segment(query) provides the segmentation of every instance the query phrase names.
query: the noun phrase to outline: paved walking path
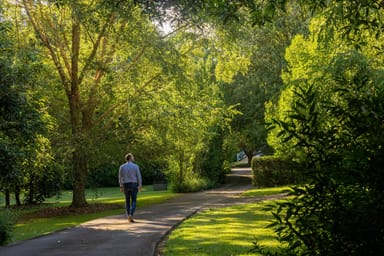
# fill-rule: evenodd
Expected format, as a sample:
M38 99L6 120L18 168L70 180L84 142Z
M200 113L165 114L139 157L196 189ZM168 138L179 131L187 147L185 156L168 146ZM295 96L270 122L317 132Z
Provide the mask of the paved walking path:
M135 216L136 223L129 223L124 215L112 216L87 222L79 226L30 240L0 248L0 256L17 256L21 255L36 256L75 256L79 255L84 256L152 256L156 255L156 248L158 244L168 233L175 226L198 211L207 208L220 207L242 202L237 196L244 191L252 188L251 184L228 184L220 188L203 192L195 193L185 194L161 204L149 206L142 209L137 210ZM242 170L234 170L232 176L238 172L241 176L248 175Z

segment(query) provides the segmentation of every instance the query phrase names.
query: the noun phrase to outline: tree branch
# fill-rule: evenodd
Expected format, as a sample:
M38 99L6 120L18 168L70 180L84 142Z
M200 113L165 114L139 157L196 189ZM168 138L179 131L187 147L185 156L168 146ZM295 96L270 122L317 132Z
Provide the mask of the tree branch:
M126 71L128 71L134 66L144 53L146 48L148 47L144 45L141 50L133 60L127 68Z
M116 17L116 13L112 12L110 15L109 19L107 21L104 25L100 33L99 34L97 39L93 46L92 52L91 53L87 59L79 77L79 82L80 84L83 80L86 73L90 67L92 62L94 59L100 46L102 39L106 34L106 32L109 26L115 21Z
M67 96L71 95L70 94L70 81L66 74L58 56L57 55L47 35L45 34L43 29L39 26L34 17L31 10L29 1L25 0L23 0L23 5L26 12L28 18L31 23L34 30L42 42L46 47L48 50L61 79L63 83Z

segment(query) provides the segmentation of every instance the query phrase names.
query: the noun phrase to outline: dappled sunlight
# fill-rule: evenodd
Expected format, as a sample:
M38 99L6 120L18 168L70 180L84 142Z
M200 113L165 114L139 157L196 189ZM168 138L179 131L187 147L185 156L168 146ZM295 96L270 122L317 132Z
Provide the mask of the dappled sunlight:
M117 200L117 202L124 199L124 194L120 191L118 186L114 187L106 187L100 188L86 189L85 195L88 202L105 202L112 203L112 201ZM169 191L153 191L152 187L151 185L143 186L143 191L138 194L138 198L140 199L142 198L146 200L161 198L168 194L173 194ZM60 193L49 198L46 198L46 203L51 203L70 204L72 201L73 194L71 190L67 190L59 192Z
M110 215L122 214L124 211L124 206L125 200L124 195L119 189L119 187L114 187L110 188L87 189L86 195L90 208L101 204L116 205L118 207L105 207L104 211L102 206L100 206L100 211L93 213L89 213L78 215L68 214L67 216L57 217L54 215L60 211L56 210L64 206L63 213L71 203L72 199L72 191L62 191L59 195L55 195L47 199L43 204L29 207L18 210L19 219L15 226L13 237L14 241L19 241L34 237L38 235L49 233L78 225L89 220ZM137 209L142 209L148 205L160 203L175 197L180 196L170 191L153 191L152 186L143 186L143 192L139 192ZM52 212L51 208L56 208Z
M259 188L251 189L246 191L241 194L241 196L249 197L258 196L273 195L281 193L286 193L292 190L290 187L291 186L278 186L280 187L275 187Z
M112 204L117 204L124 203L125 201L125 199L123 198L121 199L113 199L115 200L108 199L104 199L105 203Z
M266 203L259 203L257 204L249 204L230 207L206 210L185 221L175 230L171 234L169 239L165 244L166 256L179 255L251 255L249 251L252 247L252 243L256 237L261 245L272 248L279 246L272 229L266 228L272 218L271 213L262 210Z

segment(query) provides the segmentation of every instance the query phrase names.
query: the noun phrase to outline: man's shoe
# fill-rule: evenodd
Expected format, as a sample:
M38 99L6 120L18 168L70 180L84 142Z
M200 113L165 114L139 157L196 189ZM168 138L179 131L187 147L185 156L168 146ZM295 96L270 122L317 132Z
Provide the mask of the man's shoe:
M128 216L128 222L131 222L129 223L134 222L135 222L132 217L133 216Z

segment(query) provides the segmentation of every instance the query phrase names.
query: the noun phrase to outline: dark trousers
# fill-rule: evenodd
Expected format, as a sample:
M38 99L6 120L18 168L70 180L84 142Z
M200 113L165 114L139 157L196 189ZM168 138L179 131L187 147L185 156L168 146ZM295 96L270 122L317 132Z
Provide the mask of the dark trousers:
M136 208L136 204L138 191L138 184L136 183L124 183L123 186L124 186L124 190L126 207L126 213L129 217L129 215L133 216Z

